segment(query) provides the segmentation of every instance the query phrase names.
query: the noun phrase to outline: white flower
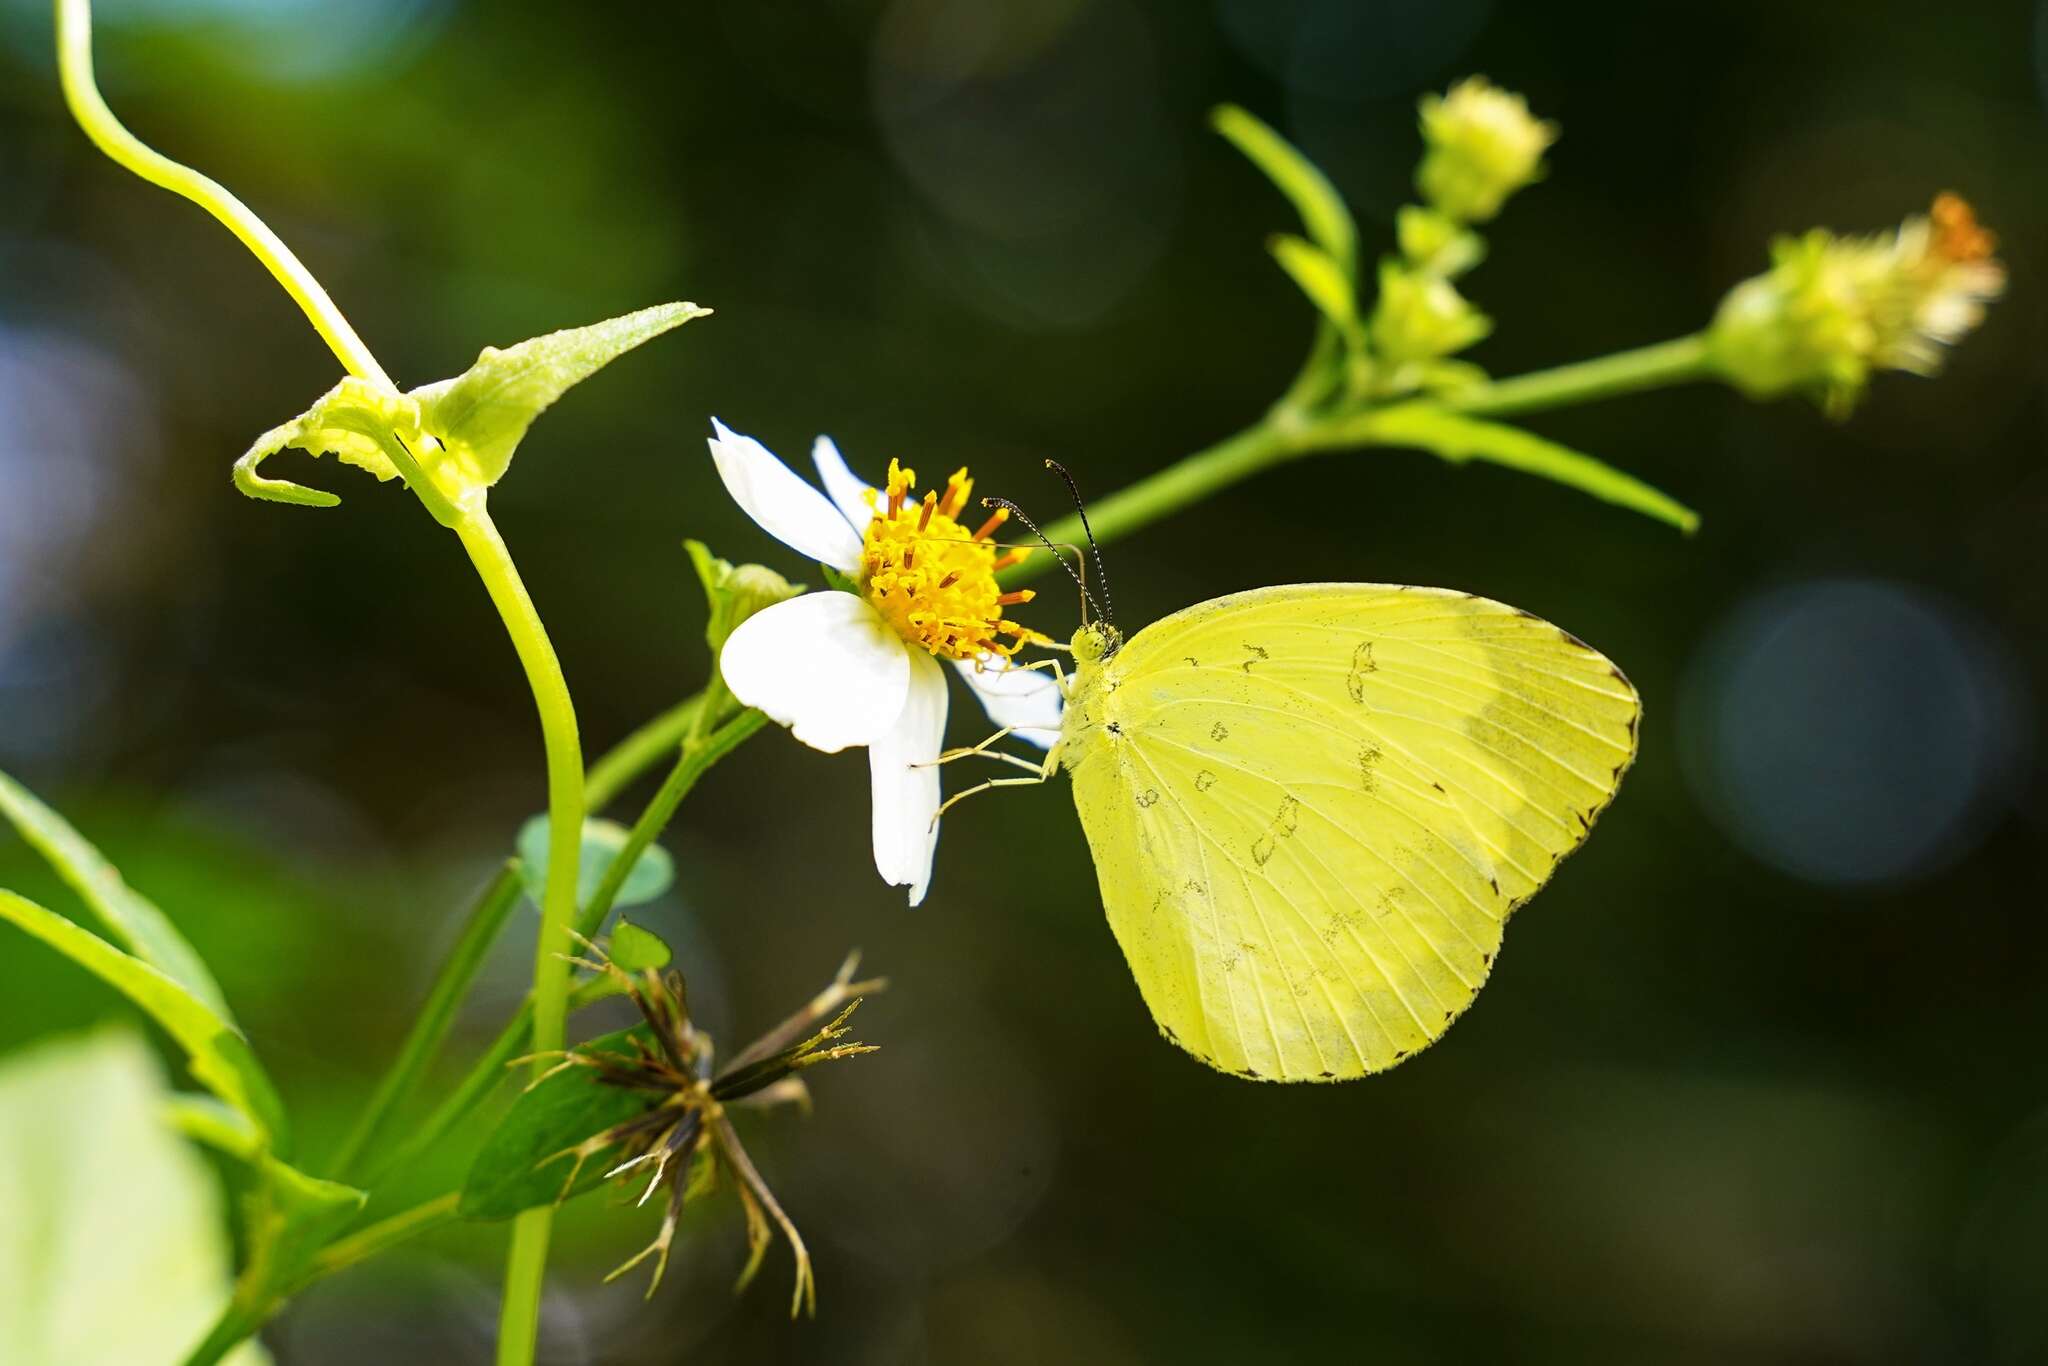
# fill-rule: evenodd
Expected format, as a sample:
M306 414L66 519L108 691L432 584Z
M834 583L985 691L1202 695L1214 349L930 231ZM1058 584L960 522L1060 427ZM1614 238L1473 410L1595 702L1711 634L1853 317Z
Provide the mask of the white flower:
M734 696L789 728L798 740L826 752L866 745L871 764L874 858L885 881L910 887L910 905L921 903L930 880L941 788L938 766L949 700L939 656L952 660L996 724L1045 749L1058 737L1062 698L1050 673L1016 667L1011 659L1024 644L1044 639L1004 617L1003 608L1030 600L1032 590L1002 591L994 576L1025 553L1000 550L989 538L1008 516L1001 509L975 530L962 523L972 483L963 467L940 491L912 500L915 472L891 461L885 489L874 489L853 475L830 438L818 437L812 455L828 497L806 482L757 441L715 422L710 451L728 492L764 530L806 556L848 577L858 590L808 593L762 610L733 631L721 655L722 674Z

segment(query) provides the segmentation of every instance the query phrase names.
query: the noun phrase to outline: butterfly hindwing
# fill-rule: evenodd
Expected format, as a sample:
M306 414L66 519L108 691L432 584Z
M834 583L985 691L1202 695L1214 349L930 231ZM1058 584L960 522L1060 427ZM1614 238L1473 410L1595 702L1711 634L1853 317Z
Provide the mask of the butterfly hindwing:
M1079 684L1067 757L1112 927L1163 1032L1220 1069L1271 1079L1343 1079L1386 1068L1440 1036L1486 980L1508 915L1584 837L1633 756L1639 705L1633 690L1607 659L1545 622L1497 603L1452 592L1371 585L1303 585L1234 595L1190 608L1141 631Z

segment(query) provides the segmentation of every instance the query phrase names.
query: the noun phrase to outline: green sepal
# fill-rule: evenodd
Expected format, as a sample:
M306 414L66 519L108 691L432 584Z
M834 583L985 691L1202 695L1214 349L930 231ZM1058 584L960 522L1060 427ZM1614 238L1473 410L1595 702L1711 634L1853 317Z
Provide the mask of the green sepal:
M1455 464L1478 459L1535 475L1642 513L1691 534L1700 524L1699 514L1653 487L1596 459L1516 427L1462 416L1424 403L1409 403L1376 411L1363 420L1362 435L1378 444L1416 446Z
M706 641L715 660L732 631L757 612L803 593L803 585L793 584L773 570L757 564L734 565L714 555L703 542L688 539L683 543L703 590L707 606Z
M587 904L628 841L630 831L618 823L604 818L589 818L584 821L578 870L577 905ZM674 882L673 862L666 851L652 843L639 855L612 904L620 908L647 903L662 896ZM532 817L522 826L516 841L522 879L529 896L537 906L543 899L549 860L549 818L544 814Z
M62 817L5 773L0 771L0 816L4 816L75 892L120 946L177 981L229 1026L235 1023L221 990L203 960L160 908L127 885L109 861Z
M575 1164L570 1149L654 1108L660 1101L650 1094L602 1083L588 1067L572 1064L530 1086L518 1096L480 1148L461 1193L457 1212L468 1219L487 1220L510 1218L527 1209L573 1197L598 1185L618 1155L616 1146L589 1154L572 1185L565 1185ZM652 1036L643 1025L609 1034L578 1046L580 1052L604 1052L633 1057L630 1039L636 1036L652 1046Z
M1396 238L1403 256L1414 268L1454 279L1479 264L1487 252L1484 239L1457 221L1432 209L1413 204L1401 206L1396 215Z
M1355 279L1357 260L1357 231L1352 217L1340 194L1322 172L1302 153L1268 125L1240 107L1224 103L1211 112L1211 125L1245 155L1294 205L1311 240L1326 251L1347 278Z

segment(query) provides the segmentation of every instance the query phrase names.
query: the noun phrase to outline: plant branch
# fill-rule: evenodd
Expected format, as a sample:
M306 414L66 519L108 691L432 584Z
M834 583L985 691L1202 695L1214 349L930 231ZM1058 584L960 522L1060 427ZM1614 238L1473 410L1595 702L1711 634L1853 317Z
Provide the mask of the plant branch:
M1473 416L1509 416L1583 403L1646 389L1714 378L1704 334L1693 334L1673 340L1493 382L1442 398L1439 406Z
M534 1001L531 994L443 1102L413 1129L406 1141L371 1169L367 1178L373 1186L429 1149L502 1082L508 1062L528 1052ZM724 723L682 753L668 778L632 828L627 843L613 863L613 869L630 869L640 853L663 831L680 803L706 771L764 726L766 716L750 708ZM578 914L573 929L587 938L596 935L618 889L614 884L608 894L602 885ZM664 716L671 717L693 705L687 703ZM623 781L638 775L628 772Z
M1425 406L1473 417L1531 413L1714 376L1703 334L1695 335L1486 384L1439 398L1410 398L1385 408L1345 406L1325 413L1304 413L1295 403L1318 392L1309 380L1316 373L1320 346L1285 399L1259 422L1092 504L1088 515L1098 543L1116 539L1283 462L1313 452L1379 444L1378 412ZM1034 555L1000 575L1005 585L1031 579L1053 568L1050 555ZM1080 517L1070 515L1047 525L1046 536L1054 543L1073 543L1085 535Z
M562 1047L569 981L570 924L574 915L584 810L583 767L575 713L559 661L513 562L486 511L480 505L468 511L454 526L505 625L533 693L541 726L546 760L549 822L549 864L541 903L542 921L534 955L531 1040L536 1053ZM499 1366L528 1366L535 1348L541 1288L552 1221L552 1207L541 1206L516 1218L507 1262L498 1347ZM536 1062L536 1075L548 1064Z

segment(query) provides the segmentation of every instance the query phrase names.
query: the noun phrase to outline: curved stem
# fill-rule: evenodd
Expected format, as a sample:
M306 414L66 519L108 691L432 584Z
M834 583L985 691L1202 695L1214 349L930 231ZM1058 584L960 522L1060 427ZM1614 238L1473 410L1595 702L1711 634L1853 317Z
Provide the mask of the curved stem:
M141 178L192 201L212 214L252 251L299 306L338 359L352 374L389 386L387 375L321 286L290 249L249 208L217 182L151 149L126 129L111 112L97 89L92 66L90 0L55 0L60 81L67 104L82 129L106 155Z
M534 958L532 1046L537 1053L562 1047L569 981L570 923L574 916L584 808L583 769L576 721L565 678L540 618L488 513L480 506L466 513L454 527L504 622L533 692L541 726L546 758L549 819L549 866L542 898L542 921ZM553 1209L543 1205L516 1218L507 1260L498 1349L500 1366L525 1366L532 1361Z

